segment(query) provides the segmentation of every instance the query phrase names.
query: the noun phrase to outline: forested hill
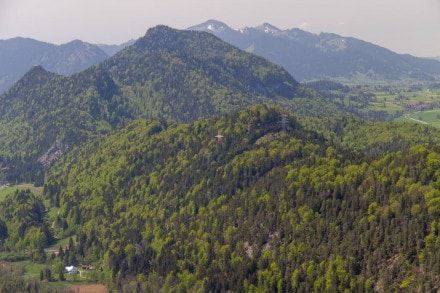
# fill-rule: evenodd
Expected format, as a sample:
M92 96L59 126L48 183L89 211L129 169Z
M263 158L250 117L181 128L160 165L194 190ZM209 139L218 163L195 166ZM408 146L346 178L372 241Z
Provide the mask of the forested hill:
M431 291L440 287L439 238L439 181L440 153L434 149L439 142L439 131L428 127L391 123L366 123L350 119L304 118L300 120L274 108L258 106L217 120L202 120L189 124L176 124L155 120L139 120L116 132L72 152L54 167L45 184L45 194L60 210L59 220L66 231L77 231L78 244L69 251L85 261L102 264L112 272L114 289L118 291L139 289L143 291L204 291L316 292L422 291ZM387 129L398 138L380 137ZM220 144L215 137L219 129L224 136Z
M330 115L341 112L335 105L320 98L316 93L299 85L284 69L261 58L240 50L207 33L182 31L163 26L159 26L149 30L144 37L103 63L69 77L64 77L49 73L39 66L33 68L12 88L0 98L0 137L2 141L0 148L0 160L7 161L10 172L15 172L11 180L31 180L28 178L15 178L25 170L32 170L32 166L23 167L23 163L32 164L57 141L72 145L119 127L136 118L158 118L168 120L190 122L202 117L213 117L259 103L277 104L296 113L315 115Z
M240 50L207 33L180 31L164 26L159 26L149 30L144 37L136 41L134 45L120 52L102 65L124 89L124 93L139 102L138 106L142 117L163 117L169 119L188 122L201 117L209 117L247 106L256 102L269 102L284 99L291 99L305 94L303 88L283 69L262 58L253 55Z

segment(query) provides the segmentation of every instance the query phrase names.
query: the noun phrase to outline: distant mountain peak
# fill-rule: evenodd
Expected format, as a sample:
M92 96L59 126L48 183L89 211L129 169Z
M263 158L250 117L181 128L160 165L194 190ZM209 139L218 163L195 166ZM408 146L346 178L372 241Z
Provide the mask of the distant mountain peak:
M261 25L254 28L256 29L263 32L267 33L276 34L282 32L280 29L268 23L264 23Z
M48 73L48 71L42 66L38 64L36 64L31 67L27 73L27 74L44 73Z
M0 94L7 90L25 74L28 72L32 65L42 65L45 70L59 74L66 75L77 73L110 57L97 46L80 40L74 40L64 44L56 45L28 38L17 37L12 39L4 40L0 40ZM41 67L41 70L31 70L34 71L43 71Z
M231 28L224 23L218 21L212 20L210 20L208 25L207 28L208 30L218 32L222 32L228 29L230 29Z
M285 29L280 29L268 23L253 27L249 27L228 31L220 31L215 24L220 23L220 27L228 27L224 24L219 22L208 22L191 28L195 30L211 33L225 41L239 48L266 58L287 69L292 76L301 81L324 79L340 79L356 81L366 76L370 80L376 81L380 79L389 80L411 79L420 80L431 80L440 74L440 63L427 59L419 58L408 55L398 54L388 49L351 37L345 37L332 33L311 33L297 28ZM374 77L369 73L375 72ZM211 24L211 29L206 28Z
M68 42L63 45L74 44L83 44L84 42L78 39L74 39L74 40Z
M188 30L197 30L195 31L205 30L210 31L214 33L221 33L223 32L233 30L228 25L222 22L215 20L211 19L201 24L188 28Z
M96 48L100 48L95 45L76 39L64 44L59 45L59 48L79 48L90 49L94 47Z
M145 37L147 37L154 34L168 31L172 31L175 30L170 27L165 25L158 25L153 27L152 27L148 29L145 35Z

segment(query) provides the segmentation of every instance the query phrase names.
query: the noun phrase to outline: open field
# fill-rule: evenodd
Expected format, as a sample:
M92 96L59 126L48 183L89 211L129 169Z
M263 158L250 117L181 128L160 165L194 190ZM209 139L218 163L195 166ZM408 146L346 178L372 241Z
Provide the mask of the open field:
M431 110L427 111L415 112L407 116L412 120L421 123L425 123L440 128L440 109L436 109L438 110Z
M387 92L381 89L373 92L375 96L374 101L371 101L368 108L372 110L384 110L391 114L398 113L402 113L398 120L424 124L440 127L440 89L432 89L425 87L418 87L414 89L402 87L403 88L389 88Z
M389 92L382 91L372 92L376 95L374 101L370 102L371 109L385 109L386 111L393 112L400 110L403 111L410 111L413 109L421 109L429 107L434 105L440 102L440 93L421 89L416 91L410 90L391 91Z
M46 248L46 250L56 250L58 251L60 246L64 248L68 246L70 238L71 237L65 237L67 238L57 240L54 244Z
M82 273L73 275L66 274L63 276L67 279L63 281L56 280L56 275L53 275L55 280L51 282L45 282L51 288L70 288L77 291L66 291L69 292L108 292L105 286L98 284L87 279L87 274L84 270ZM36 263L26 260L25 261L13 262L9 263L15 271L19 272L24 273L24 276L30 278L38 280L40 276L40 271L46 268L52 269L50 265ZM97 289L94 291L89 291L93 289Z
M35 279L39 279L40 273L40 271L45 269L47 265L43 264L35 263L30 261L26 260L27 261L13 262L9 264L15 269L13 270L24 271L24 276L26 276Z
M432 125L436 127L440 127L440 84L431 83L419 84L411 84L407 84L357 85L349 85L349 90L341 91L330 91L332 99L355 111L355 113L363 113L367 119L375 118L377 120L392 119Z

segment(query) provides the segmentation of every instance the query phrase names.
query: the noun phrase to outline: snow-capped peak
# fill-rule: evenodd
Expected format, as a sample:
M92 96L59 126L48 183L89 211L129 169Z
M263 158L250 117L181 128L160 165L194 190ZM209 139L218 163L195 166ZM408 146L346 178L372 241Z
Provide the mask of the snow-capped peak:
M215 33L222 33L230 29L227 25L221 22L214 20L209 20L199 25L193 26L187 29L190 29L188 30L208 31Z
M237 29L234 31L240 32L242 34L248 33L249 28L247 27L243 28Z
M210 23L207 27L208 30L215 32L221 32L225 30L225 27L223 26L218 26L211 24Z
M272 34L276 34L281 32L281 30L274 26L268 23L265 23L257 27L256 28L256 29L263 32Z

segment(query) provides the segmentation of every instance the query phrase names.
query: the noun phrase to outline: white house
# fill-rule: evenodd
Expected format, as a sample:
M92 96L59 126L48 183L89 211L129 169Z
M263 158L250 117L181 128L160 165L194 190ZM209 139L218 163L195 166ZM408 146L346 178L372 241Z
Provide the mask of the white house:
M72 266L65 267L66 270L68 274L78 274L79 272L77 267L73 266Z

